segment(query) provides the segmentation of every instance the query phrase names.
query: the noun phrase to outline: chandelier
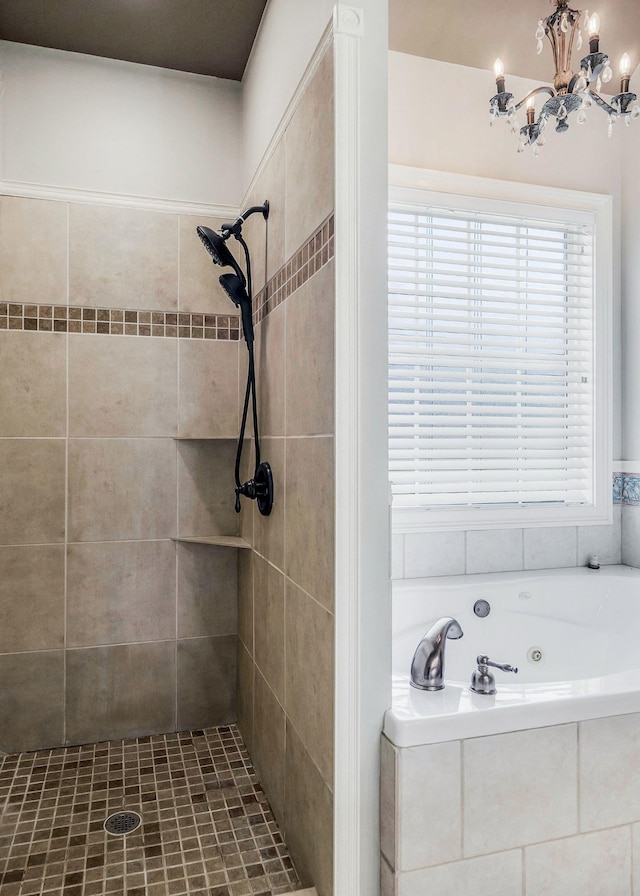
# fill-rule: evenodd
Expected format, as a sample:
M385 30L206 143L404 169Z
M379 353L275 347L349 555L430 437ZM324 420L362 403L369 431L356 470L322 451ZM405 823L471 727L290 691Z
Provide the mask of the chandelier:
M611 81L613 74L608 56L600 51L600 20L598 14L569 8L566 0L551 0L557 7L552 14L538 22L536 37L538 55L542 52L544 35L549 39L554 57L555 75L552 86L538 86L516 103L512 94L507 91L503 62L497 58L495 67L497 94L490 99L490 124L503 117L510 125L513 133L519 134L519 153L531 146L535 156L545 141L544 133L550 120L555 120L555 131L561 133L568 131L571 114L576 113L575 122L580 125L585 122L588 110L594 105L608 115L608 135L612 136L614 124L622 118L628 126L631 120L640 118L640 110L636 94L630 91L631 61L627 52L623 55L620 65L620 92L608 102L601 96L602 85ZM575 74L572 68L572 53L581 51L583 42L582 30L587 31L589 42L589 53L581 59L579 69ZM515 114L524 106L526 110L526 124L520 127ZM543 103L536 119L536 100L549 95Z

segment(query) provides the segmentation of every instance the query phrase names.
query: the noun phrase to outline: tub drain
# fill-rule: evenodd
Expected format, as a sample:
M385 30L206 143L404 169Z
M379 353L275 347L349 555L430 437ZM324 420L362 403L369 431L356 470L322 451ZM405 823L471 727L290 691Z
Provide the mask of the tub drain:
M538 664L542 662L544 658L544 654L541 648L537 647L531 647L527 654L528 659L532 663Z
M113 814L107 818L104 824L104 829L109 833L115 835L124 835L135 830L140 826L142 819L138 813L130 811L122 811Z

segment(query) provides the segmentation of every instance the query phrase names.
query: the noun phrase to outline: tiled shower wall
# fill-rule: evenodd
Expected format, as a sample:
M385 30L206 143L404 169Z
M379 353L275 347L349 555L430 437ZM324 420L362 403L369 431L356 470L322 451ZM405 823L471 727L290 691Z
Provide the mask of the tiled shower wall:
M276 496L271 516L263 517L253 508L243 510L244 532L254 549L240 557L238 682L238 723L295 864L305 883L314 883L320 896L332 894L333 787L334 587L334 403L333 128L333 76L332 49L325 50L282 135L245 203L249 205L269 198L272 210L267 224L256 214L245 228L255 258L255 281L260 322L256 329L257 369L261 424L262 459L272 464Z
M174 535L234 534L239 524L233 510L233 460L238 418L238 330L234 310L216 283L212 266L195 233L197 223L219 226L220 221L155 210L5 196L0 198L0 359L3 378L0 406L0 749L9 752L228 723L235 719L237 550L174 543ZM201 441L175 441L176 436L198 437Z

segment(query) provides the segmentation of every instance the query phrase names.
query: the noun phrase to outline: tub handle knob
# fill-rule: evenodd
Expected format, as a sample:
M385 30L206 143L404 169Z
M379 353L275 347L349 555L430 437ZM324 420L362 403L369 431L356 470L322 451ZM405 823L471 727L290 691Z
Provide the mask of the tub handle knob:
M491 661L487 655L478 655L477 660L478 669L473 672L471 682L470 688L473 692L484 695L494 695L496 691L494 675L489 671L489 667L493 667L501 670L501 671L517 673L518 669L509 664L501 664Z
M509 664L501 664L491 661L488 656L484 655L479 655L477 659L478 666L483 665L490 666L501 670L501 671L517 673L519 668L513 666Z

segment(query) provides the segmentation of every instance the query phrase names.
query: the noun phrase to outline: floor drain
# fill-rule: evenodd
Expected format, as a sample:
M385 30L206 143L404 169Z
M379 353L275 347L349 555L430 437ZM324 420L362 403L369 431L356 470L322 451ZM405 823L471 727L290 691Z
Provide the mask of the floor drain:
M104 823L104 828L108 833L116 835L124 835L137 829L141 824L142 820L140 815L135 812L129 811L121 811L109 816Z

